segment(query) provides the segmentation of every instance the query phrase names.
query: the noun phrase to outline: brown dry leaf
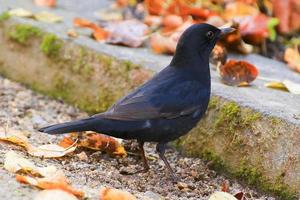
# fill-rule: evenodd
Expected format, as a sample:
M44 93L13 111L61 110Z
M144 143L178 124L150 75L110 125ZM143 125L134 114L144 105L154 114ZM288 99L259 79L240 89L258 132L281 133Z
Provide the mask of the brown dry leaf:
M106 40L109 35L109 32L98 26L94 23L93 23L88 20L81 18L74 18L73 22L74 26L83 27L88 28L93 30L93 36L97 41L101 41Z
M218 67L222 64L225 64L227 60L227 54L228 54L226 49L223 45L219 44L216 44L210 55L210 60L209 58L210 63L211 63Z
M106 42L112 44L118 44L136 48L142 46L145 40L145 35L147 34L148 30L148 26L145 24L139 21L134 19L129 19L131 20L127 20L115 22L110 22L105 25L105 30L109 32L110 32L109 36L107 37Z
M57 171L56 167L52 166L43 167L39 167L35 166L32 162L13 151L10 151L5 154L4 168L10 172L15 173L22 173L29 174L33 176L41 176L45 177L47 176L51 176L57 172Z
M76 140L72 145L67 148L64 148L58 145L54 144L42 145L38 147L36 147L30 144L25 134L25 132L14 130L4 130L6 129L0 127L0 140L12 143L25 148L30 155L40 157L49 158L53 158L62 157L72 152L76 149L76 144L75 146Z
M226 192L221 192L217 191L219 192L215 192L210 196L209 200L237 200L234 196Z
M16 180L21 183L28 184L37 187L41 189L57 189L62 190L81 198L82 196L83 198L84 194L82 191L75 189L70 185L69 184L67 178L66 178L61 170L58 170L56 173L51 176L47 177L39 178L27 176L19 175L17 173L16 178Z
M78 139L77 144L78 147L82 147L94 150L104 151L109 154L115 156L119 156L123 157L127 155L126 151L123 145L116 139L112 137L105 135L89 131L86 132L76 133L69 134L71 135L65 137L60 141L60 145L65 147L73 142L74 145L74 141Z
M288 64L289 67L294 70L300 73L300 53L297 47L293 48L287 48L285 51L284 55L284 59Z
M34 0L34 3L39 6L48 7L55 7L56 5L56 0Z
M27 159L24 158L20 155L13 151L8 151L5 155L4 168L8 171L14 173L18 173L20 172L32 174L39 174L38 169L32 162Z
M253 46L250 45L245 43L242 39L241 32L240 34L239 24L235 23L234 23L230 25L232 26L231 27L236 29L237 30L231 33L230 33L223 38L222 38L220 42L226 47L226 49L240 53L247 54L251 53L253 50Z
M28 139L25 132L20 131L11 129L6 130L2 127L0 127L0 141L10 142L22 147L25 147L25 149L28 145L29 144Z
M27 148L27 152L31 155L36 157L51 158L56 158L65 156L67 154L72 153L76 148L76 144L75 146L76 140L75 143L69 147L68 148L64 148L58 145L54 144L40 145L42 146L35 147L31 145L30 144Z
M40 192L35 196L34 200L56 200L54 199L63 200L78 200L77 197L69 193L62 190L54 189L50 189L52 190L44 190Z
M265 39L269 37L268 23L271 18L263 14L257 14L259 15L245 17L240 20L236 21L240 23L240 31L243 38L247 43L255 45L259 45L262 44Z
M239 200L244 200L244 193L243 192L239 192L235 194L234 197Z
M221 191L223 192L227 192L228 194L229 190L229 183L226 181L224 181L221 186Z
M63 20L63 18L52 13L45 11L41 11L43 12L39 12L34 14L34 18L38 21L40 21L48 23L55 23L62 22Z
M109 188L102 188L100 191L100 200L136 200L136 197L129 193L129 192L117 189Z
M219 68L219 72L221 77L221 79L224 84L233 86L237 85L244 84L244 82L249 83L256 79L258 72L257 68L253 65L245 61L242 61L230 60L224 65L223 65Z

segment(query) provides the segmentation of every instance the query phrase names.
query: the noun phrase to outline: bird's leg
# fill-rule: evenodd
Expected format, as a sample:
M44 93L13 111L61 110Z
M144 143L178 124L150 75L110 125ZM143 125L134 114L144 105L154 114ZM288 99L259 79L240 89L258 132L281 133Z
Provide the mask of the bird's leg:
M144 169L139 171L142 172L147 172L150 168L148 164L147 159L145 155L144 149L143 145L144 147L144 142L142 141L138 141L140 151L144 167Z
M171 167L164 154L165 154L166 147L166 143L158 143L156 147L156 149L161 159L162 159L168 170L170 172L174 182L178 182L180 180L179 177L177 177Z
M144 147L144 142L142 141L138 141L139 148L141 155L141 156L143 163L144 166L143 169L133 171L131 170L126 169L120 173L127 175L131 175L139 173L143 173L147 172L150 168L147 161L144 150L143 145Z

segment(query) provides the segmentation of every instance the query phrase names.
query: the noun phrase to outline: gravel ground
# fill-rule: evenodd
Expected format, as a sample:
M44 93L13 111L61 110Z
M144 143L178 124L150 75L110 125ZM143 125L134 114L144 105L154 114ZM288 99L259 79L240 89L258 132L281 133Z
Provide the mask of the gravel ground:
M97 199L99 189L104 186L117 188L127 190L135 195L140 199L156 200L161 199L180 199L184 200L189 199L207 199L214 191L218 191L223 182L227 181L230 185L230 192L235 193L241 191L249 193L250 199L272 200L275 198L264 196L232 180L227 179L213 171L208 169L204 162L199 159L184 157L177 152L171 149L168 150L166 155L172 166L176 172L182 179L182 187L172 183L162 161L158 157L154 150L154 144L147 144L145 149L149 162L151 168L149 172L143 174L127 175L122 175L122 172L129 169L138 169L142 164L139 157L131 154L125 158L114 158L110 157L106 154L99 152L85 151L88 156L88 161L81 161L75 154L79 153L83 150L77 150L74 154L58 159L42 159L29 156L20 148L16 146L0 142L0 199L8 199L12 200L23 199L32 199L34 195L38 192L38 189L17 183L14 179L14 174L10 174L3 168L4 154L11 149L17 151L40 166L52 164L62 169L75 187L83 189L90 199ZM43 144L51 142L57 142L60 137L37 133L36 128L47 124L67 121L73 119L83 117L87 115L73 107L35 93L16 83L0 77L0 126L4 126L8 124L10 128L14 129L25 130L31 132L30 140L32 144ZM132 146L128 142L125 146Z

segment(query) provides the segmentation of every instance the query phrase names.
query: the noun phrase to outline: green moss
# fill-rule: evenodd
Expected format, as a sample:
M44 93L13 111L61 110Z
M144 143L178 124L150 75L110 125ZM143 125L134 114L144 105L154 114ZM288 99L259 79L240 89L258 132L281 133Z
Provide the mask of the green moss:
M125 66L125 70L128 71L132 71L130 70L138 68L138 66L130 61L127 60L123 62L124 66Z
M238 169L233 175L239 178L250 185L254 186L264 192L272 193L278 197L283 200L297 200L296 193L290 190L287 185L283 182L282 175L278 176L276 179L275 183L271 183L268 179L263 176L259 168L255 167L251 167L247 166L246 161L242 160L240 167Z
M220 109L218 117L214 123L215 128L216 132L220 132L226 134L234 134L236 129L237 129L240 124L241 120L241 112L240 108L236 103L232 102L225 102Z
M83 47L80 47L79 49L79 53L76 59L75 64L71 65L72 66L71 69L72 71L79 74L84 75L84 77L88 78L92 75L93 69L90 65L88 60L90 53L89 55Z
M59 54L60 50L62 46L62 42L56 35L52 34L45 34L43 37L40 47L43 53L46 55L50 57L57 57Z
M10 14L6 11L0 14L0 22L2 22L8 20L10 18Z
M248 108L244 108L242 111L242 126L247 127L245 126L250 126L256 121L262 118L262 114L258 112L252 111L252 110Z
M213 169L219 171L224 171L226 168L224 163L221 158L212 151L208 150L204 150L201 156L205 161L210 162L210 165L209 166Z
M23 45L26 45L29 38L36 36L40 36L41 35L41 31L36 27L34 27L30 25L22 24L18 24L20 25L15 25L9 33L9 38Z
M213 109L217 107L219 100L219 98L214 96L213 95L210 99L208 106L208 109Z

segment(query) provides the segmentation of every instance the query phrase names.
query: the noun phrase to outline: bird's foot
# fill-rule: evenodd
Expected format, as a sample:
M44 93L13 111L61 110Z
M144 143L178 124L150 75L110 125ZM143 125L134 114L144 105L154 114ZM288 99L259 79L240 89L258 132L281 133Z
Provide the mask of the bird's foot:
M174 184L178 184L176 183L181 182L181 178L175 174L171 174L171 179Z

